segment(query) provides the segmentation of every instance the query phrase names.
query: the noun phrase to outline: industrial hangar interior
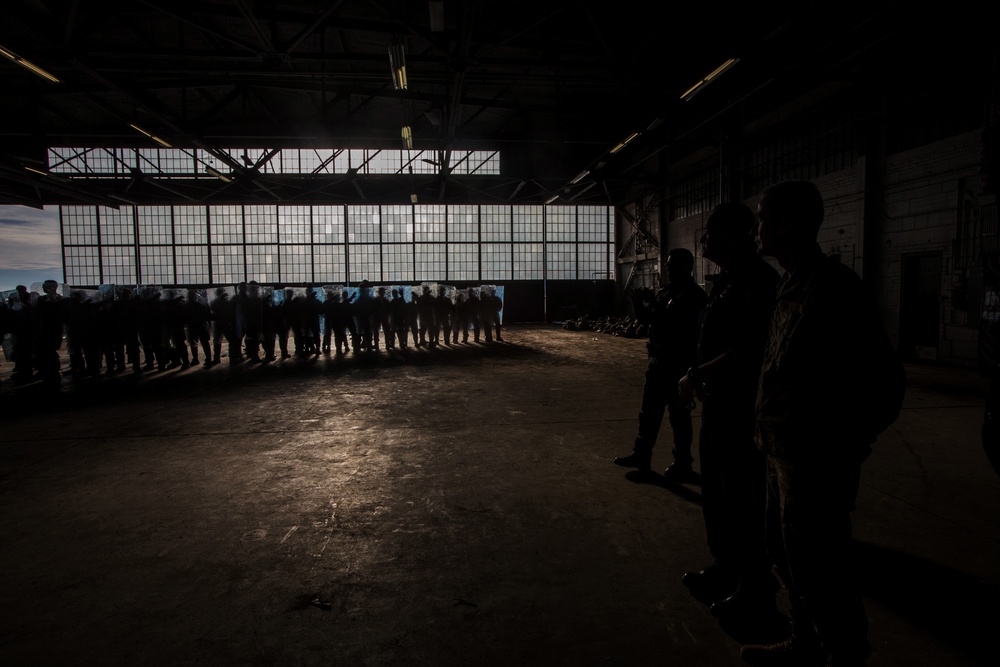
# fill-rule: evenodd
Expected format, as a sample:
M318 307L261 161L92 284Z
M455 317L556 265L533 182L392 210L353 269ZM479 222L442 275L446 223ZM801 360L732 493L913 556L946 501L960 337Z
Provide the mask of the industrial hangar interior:
M630 317L629 289L658 284L670 248L694 251L696 282L708 286L717 268L700 256L699 240L711 207L728 200L751 205L766 186L789 178L814 181L827 202L820 247L854 269L878 295L884 321L910 375L904 412L867 461L854 527L871 627L872 666L992 665L997 613L989 604L1000 588L1000 488L979 443L987 381L980 368L980 330L995 321L997 42L981 7L957 2L928 12L903 3L810 7L578 2L351 0L323 2L8 1L0 11L0 204L59 211L65 287L92 290L108 284L214 289L252 280L272 288L369 284L504 288L504 341L373 357L289 359L279 364L63 381L56 395L39 385L11 386L8 362L0 365L5 414L0 476L8 580L0 657L7 664L738 665L740 643L680 583L707 559L698 485L634 477L609 463L631 445L646 361L642 338L577 325ZM661 435L656 464L669 462L667 436Z

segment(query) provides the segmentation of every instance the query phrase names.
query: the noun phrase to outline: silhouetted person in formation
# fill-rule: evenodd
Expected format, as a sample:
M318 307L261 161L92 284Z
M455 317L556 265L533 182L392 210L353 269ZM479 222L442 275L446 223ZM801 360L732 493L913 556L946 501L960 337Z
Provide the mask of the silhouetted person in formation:
M479 302L479 315L480 327L486 342L492 343L494 334L493 323L493 316L494 310L490 292L488 288L484 287L480 289Z
M341 355L345 354L350 350L357 351L358 339L353 312L352 302L355 298L346 289L342 289L338 300L336 300L333 318L334 340L336 347L336 354Z
M205 369L212 366L212 350L210 340L210 332L212 317L210 306L205 301L197 289L192 288L187 291L186 318L187 341L190 347L191 364L199 364L199 345L203 351L205 360L204 365Z
M357 298L353 305L355 324L360 341L359 345L362 351L371 351L373 343L373 322L375 306L374 297L370 283L364 279L359 285Z
M145 362L143 368L147 371L157 370L161 371L165 370L167 362L165 355L164 331L160 291L147 287L141 302L139 325L139 334Z
M434 334L435 298L432 293L429 285L422 285L420 294L418 298L419 322L420 343L417 346L423 346L434 347Z
M778 287L759 383L757 403L757 443L766 457L767 502L766 535L768 549L791 602L793 627L789 638L774 645L743 645L740 656L750 665L865 665L870 650L867 615L851 558L851 513L855 508L861 467L878 435L897 418L905 389L905 372L894 352L873 295L854 271L822 253L816 238L824 217L824 203L816 186L809 181L789 181L766 188L758 204L758 238L761 255L774 257L785 271Z
M280 305L276 306L275 317L276 336L282 360L287 359L291 356L289 350L288 342L290 335L296 345L299 337L297 325L295 321L294 290L286 287Z
M699 316L707 300L706 292L694 282L692 275L694 264L693 254L688 249L678 248L668 252L665 264L666 283L654 292L643 287L630 292L637 321L650 327L646 345L648 356L637 434L631 454L613 459L617 465L647 470L651 468L651 456L666 411L673 433L673 463L663 472L669 481L687 481L692 479L692 453L693 429L690 404L681 399L678 392L678 381L696 361Z
M421 347L419 336L420 329L419 318L419 306L417 293L413 291L410 296L410 300L406 302L405 314L406 318L406 325L411 335L414 347Z
M696 398L701 404L699 451L703 511L708 547L714 560L702 570L685 573L683 581L699 599L711 604L711 613L722 620L763 637L781 624L774 598L780 587L772 572L764 541L765 493L764 457L754 442L757 386L779 275L775 269L758 255L755 236L756 218L753 211L741 203L725 203L713 208L701 239L702 255L722 269L715 279L700 320L697 361L678 384L681 400L690 403Z
M468 319L474 335L474 342L480 342L481 329L480 314L480 308L481 302L478 288L470 287L467 291L466 311ZM463 342L467 342L468 329L463 332Z
M247 286L243 303L244 341L245 355L248 360L254 362L262 361L261 353L263 316L263 303L259 284L255 281L250 281Z
M383 286L378 286L373 306L372 319L373 347L376 351L380 348L380 334L386 350L393 349L394 347L392 328L390 322L390 311L389 300L386 294L386 288Z
M408 331L406 311L406 303L404 299L402 291L395 288L392 292L392 298L390 302L390 326L394 336L400 349L408 349Z
M277 332L280 314L279 307L275 305L273 291L266 289L261 294L261 335L263 356L263 361L268 363L276 360L276 352Z
M35 309L38 325L35 344L36 364L44 382L57 382L61 379L59 351L63 343L65 320L65 306L63 297L58 293L59 283L54 280L47 280L43 282L43 294L38 298Z
M457 344L461 333L463 343L467 343L468 339L468 330L470 325L468 309L468 299L466 290L459 290L456 292L455 315L455 322L453 328L453 343Z
M503 302L497 293L495 287L491 287L489 295L491 308L491 322L495 332L495 340L503 342L501 331L502 326L501 317L503 306Z
M189 368L190 364L187 342L186 322L187 318L187 306L185 297L183 293L178 293L163 301L163 319L169 353L168 369L180 368L185 369Z
M119 287L116 292L116 296L113 306L116 354L119 361L119 370L125 371L125 362L132 367L132 373L137 374L142 372L139 340L138 333L138 314L139 302L132 288L126 287ZM210 359L210 355L206 351L206 356Z
M445 286L439 286L438 290L439 292L435 301L435 334L434 336L435 344L439 344L443 338L444 343L450 346L454 315L453 317L454 304L451 298L446 292Z
M12 372L12 379L17 383L29 382L34 377L33 328L33 317L31 296L25 285L17 285L14 294L8 301L10 309L11 331L13 342L12 354L14 365Z

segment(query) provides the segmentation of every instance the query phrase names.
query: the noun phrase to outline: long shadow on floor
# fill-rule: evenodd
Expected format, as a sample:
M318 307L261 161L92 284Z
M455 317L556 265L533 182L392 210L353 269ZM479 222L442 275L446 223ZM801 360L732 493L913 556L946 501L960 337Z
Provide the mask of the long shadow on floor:
M1000 588L986 581L935 562L869 543L855 542L861 581L865 595L904 619L923 629L926 633L935 636L970 660L967 664L995 665L997 660L996 632L1000 626L1000 615L996 602L1000 597Z
M696 472L689 482L680 483L669 480L659 473L651 471L632 470L624 474L629 482L659 486L692 503L701 504L701 493L693 488L700 486L701 478Z

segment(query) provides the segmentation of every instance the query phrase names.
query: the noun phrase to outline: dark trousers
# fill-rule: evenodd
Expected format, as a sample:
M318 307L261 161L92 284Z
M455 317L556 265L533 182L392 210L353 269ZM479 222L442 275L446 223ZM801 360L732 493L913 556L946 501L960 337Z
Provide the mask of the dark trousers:
M693 460L691 452L693 437L693 428L690 408L680 400L677 384L687 369L681 369L674 363L669 363L657 357L650 357L647 365L641 405L638 419L639 423L638 434L634 443L634 451L647 453L651 451L655 445L665 412L669 417L669 422L673 432L673 444L672 451L675 462L684 465L690 465ZM486 340L493 340L490 335Z
M799 636L815 635L835 664L852 664L865 658L871 650L867 637L868 623L861 591L854 573L851 545L851 519L860 479L860 462L844 461L841 455L811 455L795 463L768 455L766 465L767 501L766 535L768 550L791 600L794 631ZM818 449L811 443L801 443L803 448Z
M716 564L737 577L741 592L757 595L774 595L780 586L772 574L772 566L765 542L766 493L765 458L754 442L755 422L753 397L746 401L717 400L709 397L702 404L699 449L703 513L709 550Z

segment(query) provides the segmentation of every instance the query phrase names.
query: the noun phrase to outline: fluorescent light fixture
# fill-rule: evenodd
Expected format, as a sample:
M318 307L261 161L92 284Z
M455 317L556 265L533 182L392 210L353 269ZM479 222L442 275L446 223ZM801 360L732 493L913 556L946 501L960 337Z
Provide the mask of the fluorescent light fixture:
M688 101L716 78L739 62L739 59L734 58L730 58L717 68L682 94L680 99L684 101Z
M232 178L224 174L213 167L209 166L210 167L206 167L206 172L211 175L216 177L225 182L228 183L232 182Z
M146 136L165 148L172 148L171 144L170 144L165 140L154 135L150 132L140 127L135 124L130 124L130 127L140 133Z
M554 195L547 199L544 203L544 205L548 205L554 202L558 199L558 195Z
M401 43L395 42L389 45L389 55L390 67L393 84L395 90L407 90L407 80L405 60L405 50Z
M411 127L407 125L402 127L401 131L401 135L404 145L407 150L411 150L413 147L412 135L412 131Z
M621 150L629 143L637 137L639 136L640 132L634 132L610 150L610 154L615 154Z
M25 170L39 175L47 177L59 182L68 183L69 181L68 179L51 173L43 170L38 169L28 166L24 166Z
M0 47L0 55L41 77L53 83L61 83L59 79L45 70L16 54L3 47Z
M590 174L589 170L584 170L576 176L570 181L570 184L575 184Z

